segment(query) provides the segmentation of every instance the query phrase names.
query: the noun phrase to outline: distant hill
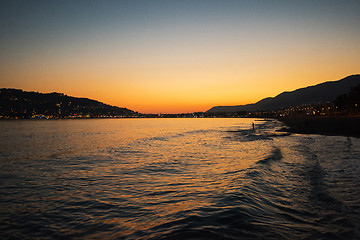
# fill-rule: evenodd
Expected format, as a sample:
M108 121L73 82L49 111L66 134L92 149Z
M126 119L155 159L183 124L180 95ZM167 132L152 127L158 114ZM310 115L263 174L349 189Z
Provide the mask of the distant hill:
M89 117L112 116L130 116L136 114L135 112L126 108L121 108L105 104L98 101L85 98L79 98L68 96L62 93L47 93L29 92L18 89L8 89L4 88L0 90L0 116L14 118L30 118L39 115L50 116L56 118L60 118L72 116L85 116Z
M330 81L326 82L313 86L298 89L294 91L288 92L284 92L280 94L275 97L271 97L265 98L253 104L242 105L234 106L217 106L212 108L207 111L207 113L219 113L234 112L247 111L268 110L272 110L291 107L299 106L309 104L332 102L339 96L347 93L354 87L358 86L360 83L360 74L349 76L337 81Z

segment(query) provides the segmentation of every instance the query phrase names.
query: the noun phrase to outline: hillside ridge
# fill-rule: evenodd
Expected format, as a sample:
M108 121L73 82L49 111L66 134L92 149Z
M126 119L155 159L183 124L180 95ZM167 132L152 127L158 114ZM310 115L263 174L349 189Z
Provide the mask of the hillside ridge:
M2 88L0 91L0 116L3 118L35 118L39 117L50 118L64 118L98 117L119 116L124 117L135 115L136 113L130 109L113 106L91 99L68 96L62 93L53 92L51 93L44 93L24 91L20 89L8 88Z
M360 85L360 74L355 74L336 81L329 81L318 84L297 89L293 91L285 91L281 93L274 97L268 97L261 100L255 103L243 105L227 106L219 106L213 107L205 112L210 113L223 113L230 112L251 111L274 110L284 108L294 107L303 105L312 104L331 102L335 100L339 96L348 92L354 87Z

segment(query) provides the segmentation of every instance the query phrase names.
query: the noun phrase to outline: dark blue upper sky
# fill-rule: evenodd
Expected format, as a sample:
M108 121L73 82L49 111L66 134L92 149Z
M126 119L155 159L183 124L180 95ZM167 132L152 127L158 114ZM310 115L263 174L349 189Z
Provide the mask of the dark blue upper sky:
M202 94L203 102L209 102L216 91L218 104L243 103L280 92L279 85L286 89L292 89L324 80L336 79L357 72L360 66L356 61L360 53L360 1L287 1L283 0L267 1L216 1L212 0L176 1L165 0L141 1L100 1L2 0L0 4L0 72L0 83L5 87L15 87L43 91L61 91L79 95L93 96L99 99L106 93L110 97L105 100L115 103L133 104L135 96L142 101L148 101L154 95L167 99L174 98L175 105L182 101L180 94L173 89L184 91L190 96ZM124 88L128 93L135 90L143 94L115 99ZM85 85L97 90L79 90L78 86ZM194 91L187 90L191 84Z

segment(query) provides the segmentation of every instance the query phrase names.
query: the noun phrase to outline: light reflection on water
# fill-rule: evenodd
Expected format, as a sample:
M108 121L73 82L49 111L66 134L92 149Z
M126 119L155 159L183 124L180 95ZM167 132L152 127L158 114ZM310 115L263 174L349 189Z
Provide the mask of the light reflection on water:
M357 162L353 159L359 159L359 140L353 138L292 135L288 136L274 133L280 123L263 121L257 122L256 131L251 130L252 119L107 119L99 120L19 121L0 121L1 135L1 222L5 223L0 228L2 236L6 238L41 237L64 238L169 238L173 239L204 238L278 238L283 239L306 238L326 238L358 237L356 230L359 223L359 203L357 199L359 192ZM336 176L332 176L332 165L327 159L337 156L339 161L347 162L347 168L337 167ZM332 183L340 180L353 195L347 196ZM350 211L344 212L337 208L339 204ZM330 151L337 147L345 153ZM328 205L333 203L335 207L327 209Z

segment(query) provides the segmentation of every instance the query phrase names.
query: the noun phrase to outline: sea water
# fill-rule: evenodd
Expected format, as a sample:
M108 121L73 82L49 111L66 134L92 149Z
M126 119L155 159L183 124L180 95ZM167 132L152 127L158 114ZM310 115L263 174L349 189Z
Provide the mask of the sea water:
M360 139L338 136L302 135L280 133L275 131L283 126L277 121L232 118L234 119L113 119L0 121L0 239L359 239L360 213ZM252 122L256 125L253 131Z

